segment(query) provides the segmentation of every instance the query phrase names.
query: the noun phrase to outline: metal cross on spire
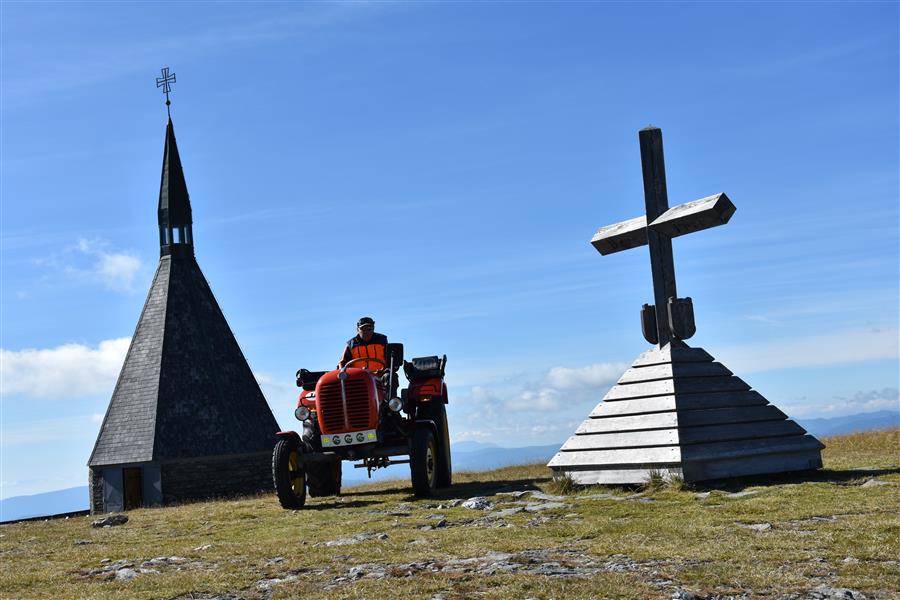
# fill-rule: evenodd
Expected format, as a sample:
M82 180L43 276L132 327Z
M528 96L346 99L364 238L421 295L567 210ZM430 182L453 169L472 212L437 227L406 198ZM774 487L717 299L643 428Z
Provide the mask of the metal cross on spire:
M166 97L166 103L168 116L171 118L170 107L171 103L169 98L169 94L171 90L171 84L176 82L176 76L174 72L170 74L168 66L161 69L162 77L156 78L156 87L158 88L162 87Z
M673 340L688 339L696 331L691 298L677 298L671 238L726 224L737 209L723 192L718 194L669 208L667 194L661 129L649 127L639 131L646 215L599 228L590 242L603 255L645 245L649 246L655 305L643 305L641 313L642 328L645 339L661 347Z

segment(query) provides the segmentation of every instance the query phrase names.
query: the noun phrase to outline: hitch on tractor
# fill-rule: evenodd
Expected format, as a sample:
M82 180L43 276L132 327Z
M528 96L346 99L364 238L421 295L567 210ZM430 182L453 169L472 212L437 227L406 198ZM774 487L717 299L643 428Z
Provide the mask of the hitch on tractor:
M402 460L392 460L387 457L373 457L364 459L362 463L356 464L355 463L354 468L366 468L368 477L371 478L372 472L380 468L385 468L392 465L401 464L410 464L410 459Z

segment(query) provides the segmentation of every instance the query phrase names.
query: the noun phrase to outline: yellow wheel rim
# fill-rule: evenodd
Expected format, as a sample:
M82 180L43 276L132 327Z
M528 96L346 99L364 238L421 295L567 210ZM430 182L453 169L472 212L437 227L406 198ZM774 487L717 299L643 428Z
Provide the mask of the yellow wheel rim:
M290 481L292 490L295 495L300 496L304 493L305 483L305 475L299 464L299 459L297 451L290 452L288 463L288 469L290 477Z

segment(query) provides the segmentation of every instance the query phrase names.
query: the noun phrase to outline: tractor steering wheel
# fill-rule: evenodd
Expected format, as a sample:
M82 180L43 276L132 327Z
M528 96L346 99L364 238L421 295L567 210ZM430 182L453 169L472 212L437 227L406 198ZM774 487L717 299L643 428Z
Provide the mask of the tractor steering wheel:
M344 368L350 367L353 363L367 361L372 361L380 364L383 370L386 366L385 360L374 358L358 357L351 360L344 364ZM361 368L366 368L365 366Z

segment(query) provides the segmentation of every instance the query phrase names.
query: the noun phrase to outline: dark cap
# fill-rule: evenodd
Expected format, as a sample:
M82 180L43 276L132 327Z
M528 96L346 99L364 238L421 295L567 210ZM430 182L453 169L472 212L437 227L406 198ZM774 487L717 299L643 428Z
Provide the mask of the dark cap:
M370 317L363 317L358 320L357 325L358 329L364 326L371 326L374 328L375 321Z

